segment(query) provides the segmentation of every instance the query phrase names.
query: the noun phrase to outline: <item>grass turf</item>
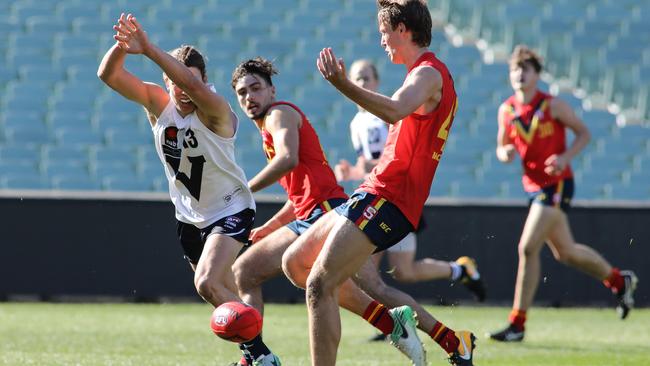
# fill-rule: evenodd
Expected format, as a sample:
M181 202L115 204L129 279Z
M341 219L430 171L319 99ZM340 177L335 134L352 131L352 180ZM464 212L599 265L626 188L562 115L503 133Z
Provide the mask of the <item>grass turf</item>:
M209 328L210 306L202 304L62 304L40 303L0 303L0 365L209 365L214 366L227 365L239 358L239 352L234 344L218 339ZM472 329L478 336L475 364L481 366L587 365L591 366L650 365L650 309L634 309L627 321L619 321L613 309L578 308L566 309L534 308L529 314L526 339L522 344L499 344L485 339L485 333L505 325L508 309L495 307L463 307L428 307L431 313L453 329ZM284 366L309 365L306 308L302 305L269 305L266 309L264 338L266 342L282 359ZM382 342L366 342L375 330L344 310L342 314L343 330L337 365L407 365L409 361L396 350ZM429 365L446 365L445 355L439 347L421 332L427 350Z

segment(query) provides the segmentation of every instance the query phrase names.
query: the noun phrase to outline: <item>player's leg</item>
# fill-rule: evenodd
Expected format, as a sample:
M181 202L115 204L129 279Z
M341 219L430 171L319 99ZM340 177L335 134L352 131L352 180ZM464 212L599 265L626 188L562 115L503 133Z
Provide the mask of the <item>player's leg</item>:
M563 263L576 268L603 282L617 297L618 302L617 309L619 316L623 319L625 318L634 304L633 294L636 287L637 277L632 271L621 271L617 268L612 267L599 253L587 245L576 243L571 232L567 216L563 211L559 216L556 223L553 227L549 234L549 245L556 259Z
M289 248L283 257L283 269L288 278L298 287L304 288L309 274L314 262L319 254L328 235L336 223L339 215L331 211L322 217L297 239ZM386 335L390 335L410 325L404 324L410 321L415 325L415 319L410 319L403 309L398 312L397 309L388 310L381 304L374 301L363 292L350 280L347 280L340 286L338 300L340 306L362 317L369 323ZM422 365L423 351L419 342L414 331L414 336L393 344L410 358L416 361L416 365ZM406 351L403 345L407 341L415 346ZM400 327L394 327L396 321L401 322Z
M335 365L337 350L340 339L341 326L338 305L338 288L356 272L376 248L358 228L344 217L339 217L334 226L314 264L308 277L306 285L309 316L310 346L313 366Z
M557 208L547 206L540 203L532 203L523 230L518 248L519 260L513 305L509 318L509 325L504 329L489 335L492 339L500 341L522 341L524 334L526 313L533 301L539 282L541 269L540 252L543 247L545 239L559 212Z
M231 267L238 253L244 247L242 243L228 236L219 234L212 234L207 238L200 258L196 266L194 278L194 283L197 291L202 298L216 307L225 302L234 301L240 301L231 271Z
M393 287L386 285L375 268L372 261L368 260L357 273L353 278L354 282L366 293L386 306L393 308L403 305L407 305L413 309L417 315L418 322L417 328L425 332L451 356L458 350L462 338L466 332L461 332L457 333L437 320L411 296Z
M282 256L287 248L298 238L298 235L285 226L283 226L251 246L237 258L232 268L241 299L263 313L263 307L262 284L268 280L282 274Z
M308 275L316 259L322 248L326 238L336 222L337 215L333 210L325 214L319 219L307 230L295 240L291 246L287 249L282 257L282 268L286 276L296 287L305 288Z
M452 274L452 269L449 262L435 260L430 258L415 260L416 250L416 237L414 233L411 233L398 243L387 250L387 254L389 267L389 272L397 281L409 283L440 279L450 279Z

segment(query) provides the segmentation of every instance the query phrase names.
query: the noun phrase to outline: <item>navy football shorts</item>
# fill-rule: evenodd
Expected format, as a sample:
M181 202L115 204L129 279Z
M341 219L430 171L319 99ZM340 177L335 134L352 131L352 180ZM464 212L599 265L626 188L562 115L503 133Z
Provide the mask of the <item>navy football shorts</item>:
M535 203L553 207L557 207L561 209L565 212L569 210L574 193L574 182L573 178L568 178L561 181L556 184L545 187L538 191L528 192L529 198L529 205Z
M221 218L212 224L202 229L200 229L193 225L181 222L177 222L177 234L183 248L185 258L194 265L198 264L203 248L208 237L213 234L219 234L229 236L238 241L246 245L253 226L255 215L255 210L249 208L232 215Z
M405 237L414 230L413 226L396 206L384 198L362 191L356 191L347 202L335 209L338 214L345 217L356 225L370 240L377 248L376 252L385 250L401 241Z

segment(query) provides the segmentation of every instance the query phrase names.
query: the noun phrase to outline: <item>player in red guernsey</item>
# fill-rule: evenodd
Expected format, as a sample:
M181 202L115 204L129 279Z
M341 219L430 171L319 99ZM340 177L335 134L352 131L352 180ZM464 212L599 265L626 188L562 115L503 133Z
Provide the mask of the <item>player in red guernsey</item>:
M263 225L253 230L250 238L253 243L236 261L232 268L241 298L255 307L261 312L263 308L261 285L266 281L282 273L282 256L289 246L327 212L345 202L348 198L336 181L333 172L328 164L315 131L306 117L298 107L288 102L275 101L275 89L271 78L277 72L271 62L262 58L243 61L234 71L232 81L240 106L258 127L263 138L263 147L268 159L268 165L249 181L250 190L257 191L279 180L288 195L288 201L281 210ZM386 334L397 337L405 326L401 324L402 320L394 316L395 309L388 310L377 302L373 312L365 317L367 306L374 301L351 282L342 291L341 306L357 314ZM374 271L375 277L370 276L366 287L372 288L377 294L387 294L397 305L414 300L407 295L385 285ZM406 354L412 359L418 359L417 355L425 354L419 342ZM270 365L265 358L260 364L244 358L237 365ZM410 339L418 339L414 329ZM399 349L403 342L393 342Z
M508 327L489 335L493 340L509 342L523 340L526 313L532 304L540 276L540 251L547 242L556 260L580 270L603 282L617 296L619 316L624 320L633 304L633 293L638 279L632 271L620 271L608 263L603 257L590 247L575 242L571 232L566 213L569 209L574 189L573 175L569 164L570 160L584 148L590 139L589 131L567 103L540 91L537 86L542 65L539 56L525 46L520 45L515 48L510 60L510 81L515 93L500 106L498 117L499 124L496 153L499 160L506 163L513 161L516 152L521 158L524 171L522 183L530 198L530 210L519 243L519 263L513 305ZM576 136L571 146L567 150L565 132L568 127Z
M295 278L296 264L315 259L307 280L307 302L309 313L312 366L335 365L341 326L337 302L340 287L366 263L373 252L383 250L397 243L416 227L457 108L457 102L453 81L446 67L428 49L431 39L431 18L425 0L378 0L378 20L382 46L393 63L404 64L408 72L403 85L390 98L357 86L347 78L343 61L337 59L330 47L321 51L317 64L322 75L343 94L364 109L391 124L386 146L378 164L364 184L353 194L348 202L322 218L284 254L283 267L289 278ZM433 318L428 333L448 352L452 365L472 365L474 335L466 331L455 332ZM307 242L320 242L323 246L319 252L302 252L300 247Z

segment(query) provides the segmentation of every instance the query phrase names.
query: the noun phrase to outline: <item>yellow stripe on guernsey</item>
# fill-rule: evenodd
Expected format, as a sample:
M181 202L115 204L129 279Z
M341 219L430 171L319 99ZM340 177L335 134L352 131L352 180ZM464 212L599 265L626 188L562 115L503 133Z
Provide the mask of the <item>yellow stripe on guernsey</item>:
M377 212L381 207L386 201L386 199L382 198L378 200L376 204L372 206ZM364 219L359 225L358 227L362 230L364 229L367 224L369 220L368 219Z
M322 205L326 212L328 212L332 210L331 206L328 201L324 201L323 200Z
M529 144L531 143L535 135L537 128L539 124L539 116L543 116L547 105L547 100L544 100L541 105L539 109L533 116L530 125L527 130L524 128L523 123L520 118L516 120L516 128L519 135Z
M560 180L557 185L556 194L552 199L554 200L554 207L558 208L561 204L562 200L564 185L564 180ZM557 199L557 200L554 199L558 198Z

